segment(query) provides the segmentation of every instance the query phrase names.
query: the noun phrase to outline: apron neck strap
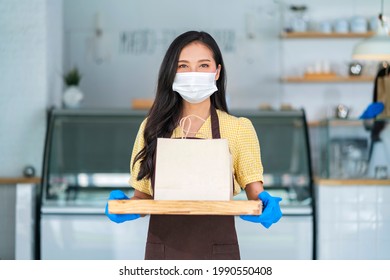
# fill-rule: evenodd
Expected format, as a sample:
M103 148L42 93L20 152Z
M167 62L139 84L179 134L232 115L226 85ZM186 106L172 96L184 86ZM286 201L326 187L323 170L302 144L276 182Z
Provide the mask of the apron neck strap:
M211 122L212 138L215 139L219 139L221 138L220 131L219 120L215 107L212 105L211 104L210 111Z

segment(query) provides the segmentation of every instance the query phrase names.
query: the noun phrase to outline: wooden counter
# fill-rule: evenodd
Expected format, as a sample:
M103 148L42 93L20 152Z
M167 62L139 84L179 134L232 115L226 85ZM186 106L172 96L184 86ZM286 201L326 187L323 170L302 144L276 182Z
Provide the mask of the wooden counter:
M377 185L384 186L390 186L390 179L381 179L383 180L375 179L330 179L316 178L314 181L316 185L320 186L324 185L329 186L371 186L369 185L375 186L379 186Z
M20 184L38 184L41 182L41 178L39 177L0 177L0 185Z

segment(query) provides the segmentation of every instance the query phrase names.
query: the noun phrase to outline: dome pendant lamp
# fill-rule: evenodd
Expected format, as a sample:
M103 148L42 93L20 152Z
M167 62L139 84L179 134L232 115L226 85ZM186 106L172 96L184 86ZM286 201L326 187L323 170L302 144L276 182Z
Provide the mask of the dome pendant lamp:
M354 48L352 56L354 60L367 60L386 61L390 61L390 41L389 30L387 24L383 15L383 0L381 5L382 9L381 14L379 14L379 19L378 28L376 32L372 37L365 39L357 44Z

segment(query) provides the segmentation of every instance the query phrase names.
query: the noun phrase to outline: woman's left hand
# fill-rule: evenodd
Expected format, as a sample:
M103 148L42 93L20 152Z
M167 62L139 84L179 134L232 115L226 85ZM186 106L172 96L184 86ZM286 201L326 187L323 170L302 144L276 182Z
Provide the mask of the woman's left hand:
M258 198L262 201L263 205L263 211L261 215L240 215L240 217L244 220L256 223L260 223L261 224L266 228L268 229L271 225L279 221L282 216L282 213L279 204L279 202L283 199L279 197L274 197L269 194L268 192L264 191L262 191L258 196Z

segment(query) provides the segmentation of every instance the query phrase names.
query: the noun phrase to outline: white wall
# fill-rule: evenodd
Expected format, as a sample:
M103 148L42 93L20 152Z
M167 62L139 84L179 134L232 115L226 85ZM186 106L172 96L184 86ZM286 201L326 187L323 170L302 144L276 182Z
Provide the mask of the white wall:
M274 80L280 71L280 61L278 53L279 41L276 35L280 28L278 6L273 2L248 0L242 1L208 0L191 1L169 0L165 1L147 0L123 1L81 1L72 0L64 2L64 9L66 53L66 69L77 65L84 75L80 85L86 96L84 107L130 107L131 99L138 97L153 97L159 67L166 49L174 37L187 30L205 30L214 35L220 46L224 55L228 78L227 92L230 96L230 103L236 107L257 107L262 99L274 103L278 102L279 85ZM93 48L90 44L94 37L93 29L94 17L96 13L100 14L106 44L102 48L107 50L107 61L99 65L93 58ZM121 36L124 32L127 36L136 35L141 36L147 34L149 44L142 50L142 38L136 41L131 52L122 51ZM248 22L254 35L253 39L247 38L246 27Z
M299 1L257 1L253 0L235 1L230 0L194 1L168 0L164 1L150 0L119 1L89 0L81 1L69 0L64 3L66 70L77 65L83 74L81 87L85 94L84 107L129 107L132 98L154 96L155 87L158 69L167 46L175 36L184 31L191 29L208 31L216 37L224 55L228 77L228 90L231 108L258 108L261 103L267 103L277 109L283 103L289 103L296 107L305 107L309 120L321 119L327 116L332 107L340 103L351 106L351 117L357 117L371 100L373 86L371 82L355 84L306 84L296 85L280 83L280 76L301 73L306 66L324 60L328 61L339 72L351 59L352 48L360 39L339 39L281 40L279 35L289 16L288 9L289 3L306 4L309 8L307 14L308 19L318 23L324 20L333 22L341 18L350 19L354 16L362 15L368 18L377 15L380 11L380 2L359 0ZM96 13L100 15L104 44L94 45L94 17ZM140 36L134 43L132 52L125 52L121 43L123 32L126 36L135 35ZM96 56L98 52L106 60L102 63L97 63ZM233 35L232 41L222 39L221 34L226 36ZM144 34L148 44L142 48L142 35ZM390 5L386 5L384 13L390 13ZM253 34L254 38L247 37L248 30ZM233 48L224 48L228 42ZM94 53L93 48L101 49Z
M47 9L46 7L47 33L47 65L48 69L47 73L48 85L48 102L49 106L54 106L58 107L61 106L61 100L63 89L63 78L62 80L63 70L64 51L63 42L64 31L63 22L63 0L46 0Z
M337 63L349 61L351 48L358 39L329 41L317 40L281 41L278 34L282 27L279 10L284 10L287 4L279 5L283 1L228 0L202 1L158 0L109 1L105 0L64 1L60 0L38 0L22 1L0 0L0 148L0 176L20 176L24 165L32 164L40 175L45 128L45 110L52 105L59 106L62 90L61 74L72 66L78 65L83 73L81 86L86 95L83 107L129 107L132 97L153 97L158 70L163 55L170 41L179 33L191 29L208 31L216 37L223 51L228 75L228 91L232 108L256 108L262 103L268 103L277 108L282 103L290 103L297 107L304 107L308 113L309 120L325 117L330 106L339 103L350 105L356 117L371 99L372 84L333 84L299 85L280 84L280 76L305 66L318 58L331 60ZM299 1L308 4L310 19L333 19L361 14L371 16L379 13L380 3L362 0L324 1ZM158 40L148 45L146 53L140 53L139 45L133 45L132 52L124 52L120 40L123 33L136 35L149 34L149 38ZM100 13L105 41L103 51L92 53L93 25L95 13ZM98 65L93 58L95 53L106 54L107 61ZM390 14L390 5L385 5L385 14ZM248 26L255 38L248 38Z
M46 108L54 102L55 96L59 96L60 90L54 72L60 70L62 60L58 52L58 46L62 46L59 40L61 36L62 16L62 0L28 0L22 1L0 0L0 112L0 176L6 177L21 176L24 166L33 164L39 177L42 163L45 129ZM59 35L51 37L54 33Z

